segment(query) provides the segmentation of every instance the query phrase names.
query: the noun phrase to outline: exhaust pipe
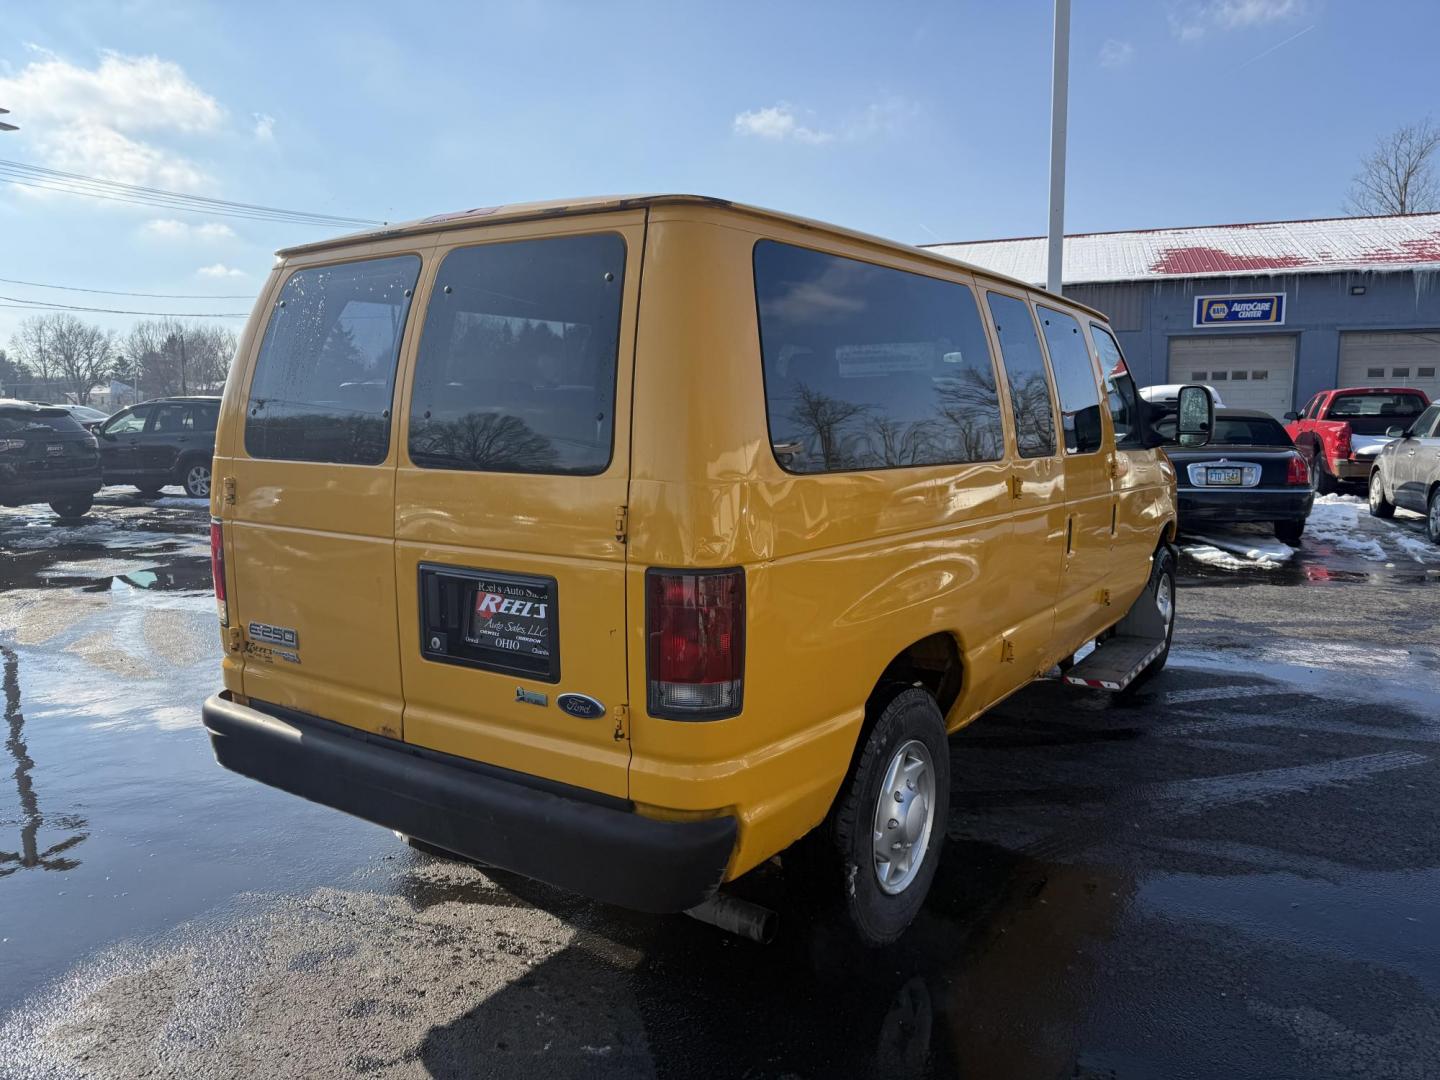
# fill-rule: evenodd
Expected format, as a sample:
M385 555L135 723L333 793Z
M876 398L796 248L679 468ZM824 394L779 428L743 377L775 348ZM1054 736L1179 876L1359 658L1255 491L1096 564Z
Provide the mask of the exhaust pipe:
M684 912L690 917L760 944L770 944L774 939L778 917L773 910L718 891L710 898Z

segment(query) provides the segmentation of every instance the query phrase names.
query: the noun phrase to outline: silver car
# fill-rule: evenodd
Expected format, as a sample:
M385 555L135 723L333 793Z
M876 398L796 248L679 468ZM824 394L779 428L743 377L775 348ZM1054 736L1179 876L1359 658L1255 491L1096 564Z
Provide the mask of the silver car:
M1395 437L1379 451L1369 482L1369 505L1371 513L1382 518L1391 518L1397 506L1425 514L1428 535L1432 542L1440 544L1440 401L1428 406L1408 428L1392 427L1385 434Z

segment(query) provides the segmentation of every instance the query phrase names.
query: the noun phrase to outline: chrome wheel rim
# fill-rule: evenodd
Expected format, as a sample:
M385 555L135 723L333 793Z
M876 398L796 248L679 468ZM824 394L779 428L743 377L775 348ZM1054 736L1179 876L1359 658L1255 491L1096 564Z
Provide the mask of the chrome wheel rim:
M899 894L912 884L924 862L934 823L935 791L935 771L930 751L923 742L911 739L898 748L888 765L875 806L872 843L874 872L881 889L891 895Z
M1429 516L1429 528L1431 539L1440 543L1440 492L1430 499Z
M1174 616L1174 604L1173 587L1170 575L1161 573L1155 591L1155 604L1163 624L1166 638L1168 638Z
M209 495L210 483L210 470L208 466L200 465L194 465L187 474L186 488L198 497L205 497Z
M1373 474L1370 479L1369 494L1368 492L1370 509L1375 510L1379 508L1382 500L1381 497L1380 478L1378 472Z

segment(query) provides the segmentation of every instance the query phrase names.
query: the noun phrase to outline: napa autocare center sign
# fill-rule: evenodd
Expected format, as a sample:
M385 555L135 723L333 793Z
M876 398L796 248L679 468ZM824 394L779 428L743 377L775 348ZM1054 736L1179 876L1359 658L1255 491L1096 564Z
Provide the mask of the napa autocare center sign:
M1195 297L1194 327L1246 325L1280 325L1284 323L1285 293L1267 294L1242 294L1199 296Z

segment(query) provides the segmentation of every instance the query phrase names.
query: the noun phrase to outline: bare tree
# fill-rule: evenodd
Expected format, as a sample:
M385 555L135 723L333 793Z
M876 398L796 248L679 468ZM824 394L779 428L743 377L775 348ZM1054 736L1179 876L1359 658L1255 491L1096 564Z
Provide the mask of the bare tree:
M1440 209L1440 181L1433 159L1440 142L1440 129L1427 117L1418 123L1404 126L1378 139L1372 152L1362 160L1360 171L1354 176L1345 206L1346 212L1359 215L1416 213Z
M86 404L93 388L105 379L111 367L112 355L112 337L109 333L66 312L56 312L41 316L34 316L22 322L14 338L15 346L27 367L46 383L59 382L78 404Z
M142 396L159 396L184 393L215 393L223 386L236 348L237 338L232 330L222 325L185 323L175 318L137 321L126 334L117 359L116 375L132 384Z

